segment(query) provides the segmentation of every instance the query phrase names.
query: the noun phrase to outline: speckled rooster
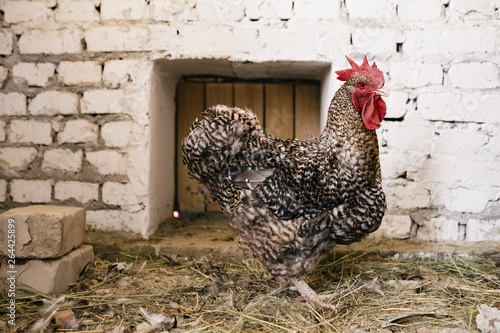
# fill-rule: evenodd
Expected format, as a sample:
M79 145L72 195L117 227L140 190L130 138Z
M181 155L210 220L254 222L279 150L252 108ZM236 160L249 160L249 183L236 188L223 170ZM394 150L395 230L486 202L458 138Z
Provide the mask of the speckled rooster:
M336 71L338 79L345 82L336 93L329 108L326 126L320 137L304 140L280 138L264 134L255 115L251 111L219 105L206 109L194 122L187 137L183 141L183 161L188 167L190 175L202 184L201 189L220 202L223 212L231 217L230 226L240 231L239 245L250 250L269 270L271 277L283 282L291 282L304 300L311 304L335 310L335 306L326 302L329 295L317 295L301 277L313 269L319 256L337 244L348 244L359 240L379 227L385 211L385 196L382 189L377 136L375 131L385 116L386 106L381 97L384 80L383 74L374 63L370 66L366 57L360 66L346 56L352 68Z

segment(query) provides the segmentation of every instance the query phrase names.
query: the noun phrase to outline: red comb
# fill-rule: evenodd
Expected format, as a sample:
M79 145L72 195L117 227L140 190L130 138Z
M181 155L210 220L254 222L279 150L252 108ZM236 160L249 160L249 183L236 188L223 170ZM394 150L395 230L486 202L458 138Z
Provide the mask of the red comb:
M356 73L361 74L367 75L367 76L379 79L381 77L383 82L383 75L381 71L379 71L374 61L370 67L367 58L366 54L363 61L362 65L358 65L352 60L346 56L346 57L352 68L351 69L339 70L335 72L339 76L336 78L342 81L347 81L350 77Z

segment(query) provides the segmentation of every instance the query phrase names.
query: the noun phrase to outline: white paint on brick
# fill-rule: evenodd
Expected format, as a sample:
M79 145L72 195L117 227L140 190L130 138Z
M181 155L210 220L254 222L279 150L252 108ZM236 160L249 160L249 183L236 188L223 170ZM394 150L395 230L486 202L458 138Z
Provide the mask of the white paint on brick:
M132 121L117 121L104 124L101 128L101 135L104 141L106 146L111 147L126 147L131 145L135 145L139 142L143 134L140 126L136 123Z
M98 125L95 124L83 119L68 120L65 125L63 130L58 134L58 142L63 143L97 143L98 135Z
M6 30L0 30L0 54L3 55L8 55L12 54L13 46L13 34Z
M290 19L293 13L292 10L292 0L279 0L275 1L267 0L262 1L258 0L250 1L245 3L245 16L252 20L279 18L279 19L286 20ZM215 21L223 15L225 16L223 3L221 3L215 8L210 8L210 1L205 0L204 3L207 13L200 13L206 20ZM235 1L230 11L230 16L239 21L241 18L243 6ZM234 6L239 4L239 8Z
M149 188L149 170L148 166L150 161L149 154L144 153L144 149L140 148L134 149L129 149L128 153L127 166L127 175L130 181L131 188L136 195L141 196L147 196Z
M113 182L104 182L102 189L102 199L104 203L111 205L136 205L141 203L142 199L133 192L133 187L129 184L125 184Z
M5 82L6 78L7 79L9 72L8 68L4 66L0 66L0 88L2 87Z
M396 127L388 129L384 134L384 138L386 139L388 147L397 149L403 151L410 151L410 150L422 152L430 152L433 139L434 132L432 128L421 126L423 127Z
M68 149L62 148L58 148L54 149L48 150L44 153L42 166L42 170L53 170L67 172L77 172L81 171L82 165L82 157L83 155L82 150L73 151Z
M466 213L479 213L483 212L486 207L489 200L489 196L484 191L480 190L474 190L462 188L458 188L449 191L449 199L446 205L446 208L452 211Z
M369 238L380 238L403 239L409 239L411 235L411 231L412 221L409 215L385 215L379 228L376 232L370 234Z
M393 62L390 66L390 83L392 87L417 88L432 85L442 85L443 73L441 66L437 64L419 64L404 62Z
M369 19L385 22L391 20L395 13L395 9L391 4L391 0L372 0L368 1L364 0L346 0L346 5L350 20Z
M454 64L449 68L448 78L452 87L464 88L481 89L495 88L499 86L499 75L497 66L493 63L489 62L482 63L472 62L464 63Z
M500 124L500 113L498 107L500 104L500 93L492 94L481 94L480 101L477 103L477 107L472 110L471 114L469 114L468 120L473 121L484 123L493 123Z
M8 170L23 170L36 158L38 153L37 149L30 147L0 147L0 165L3 169Z
M387 109L386 119L400 119L404 117L407 111L408 92L400 91L391 91L389 97L385 98Z
M59 65L57 69L59 80L63 82L67 85L77 85L93 83L101 83L101 66L98 62L94 61L62 61Z
M154 0L150 0L150 6L151 18L156 21L170 22L177 20L193 21L198 19L195 9L197 3L196 0L187 0L180 2L174 1Z
M397 179L395 180L386 180L383 182L387 203L389 209L396 209L400 208L405 209L415 209L428 207L431 201L430 191L424 182L409 181L405 179Z
M86 152L86 158L89 163L97 169L100 174L105 175L125 175L127 172L127 159L125 154L114 150L102 150L100 151Z
M45 91L35 96L28 106L28 110L31 115L54 115L61 114L65 115L76 114L78 113L78 107L79 97L77 94L69 92L53 91Z
M401 20L416 21L435 21L439 19L441 15L443 9L443 5L440 0L399 0L398 7L397 5L398 16Z
M151 79L150 75L146 75L150 70L150 64L148 61L138 60L111 60L106 62L103 70L102 77L104 84L107 88L117 88L127 86L143 86Z
M433 154L442 154L452 156L460 160L479 161L481 160L488 161L494 160L494 156L486 150L486 146L490 139L487 134L477 131L473 131L466 129L456 129L448 129L440 130L434 144Z
M354 30L352 34L352 42L355 49L359 52L363 54L368 53L378 54L391 53L396 50L397 36L396 32L390 29L385 29L375 28L369 27L371 28L362 28Z
M27 114L26 109L26 97L24 94L15 92L9 93L0 93L0 116L22 116Z
M3 12L4 10L4 18L5 22L9 23L32 22L36 22L36 24L41 24L53 16L52 11L50 8L58 4L55 0L37 1L15 1L3 0L0 2Z
M460 100L460 95L453 93L423 93L418 96L417 105L419 111L424 119L429 120L456 121L462 121L467 118L467 114Z
M0 202L2 202L6 201L7 195L7 181L3 179L0 179Z
M99 114L118 113L122 113L126 110L126 106L124 100L124 92L121 90L88 90L84 92L83 97L80 102L81 108L81 112L85 114Z
M468 219L466 227L466 241L476 242L477 241L498 240L498 236L500 233L500 219L491 219L487 220L475 219Z
M87 224L89 229L95 229L107 231L112 231L121 230L138 233L143 233L145 226L144 222L147 217L144 211L133 213L117 210L96 210L98 211L87 210Z
M52 136L51 134L52 128L50 123L45 121L15 119L10 122L10 125L7 129L7 133L8 141L14 143L29 143L47 145L52 143Z
M10 183L10 194L14 202L23 203L47 203L51 201L52 186L50 180L33 180L13 179Z
M87 22L94 23L99 22L100 18L99 14L95 6L98 3L94 1L82 0L58 0L57 7L55 11L55 20L60 23L77 22Z
M20 54L72 54L82 52L82 46L81 42L82 36L80 30L72 29L66 30L29 30L23 33L18 43Z
M492 15L495 7L494 1L490 0L477 0L473 1L465 0L452 0L450 3L450 8L459 12L463 14L467 14L471 12L477 12L486 15Z
M74 199L79 202L84 204L90 201L94 200L98 200L99 184L74 181L63 181L55 183L54 191L54 195L56 200L63 200Z
M108 20L136 20L147 19L149 11L146 1L126 0L101 0L101 18L103 21Z
M444 217L438 217L436 218L432 218L424 225L419 227L417 233L417 239L429 241L457 241L461 240L459 232L459 225L458 221Z
M54 75L56 66L52 63L17 63L13 68L12 72L14 80L18 81L20 80L25 81L28 85L32 86L36 86L45 87L49 81Z
M337 0L295 0L294 3L294 17L298 18L309 19L335 19L339 16L340 5Z
M6 139L6 133L5 129L6 125L5 122L1 121L0 122L0 142L4 142Z
M85 39L87 43L87 51L92 52L130 51L143 51L150 50L151 48L150 30L148 26L141 26L121 25L119 26L98 26L87 29L85 33Z

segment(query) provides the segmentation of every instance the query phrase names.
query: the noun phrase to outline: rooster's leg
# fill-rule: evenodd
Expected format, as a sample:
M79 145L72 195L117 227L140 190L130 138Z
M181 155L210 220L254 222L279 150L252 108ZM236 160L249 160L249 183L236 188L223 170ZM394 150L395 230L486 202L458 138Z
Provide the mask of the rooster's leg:
M323 300L331 298L331 295L318 295L315 291L310 288L304 280L295 278L290 278L289 281L294 284L297 291L301 294L301 298L307 302L312 305L316 305L330 310L337 311L335 306L327 303Z

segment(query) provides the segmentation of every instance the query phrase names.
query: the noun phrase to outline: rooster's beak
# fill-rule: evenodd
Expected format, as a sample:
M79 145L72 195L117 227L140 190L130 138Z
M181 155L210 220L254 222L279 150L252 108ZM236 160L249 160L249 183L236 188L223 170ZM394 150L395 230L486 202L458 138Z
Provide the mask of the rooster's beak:
M374 91L377 95L388 97L389 97L389 93L383 90L379 89Z

